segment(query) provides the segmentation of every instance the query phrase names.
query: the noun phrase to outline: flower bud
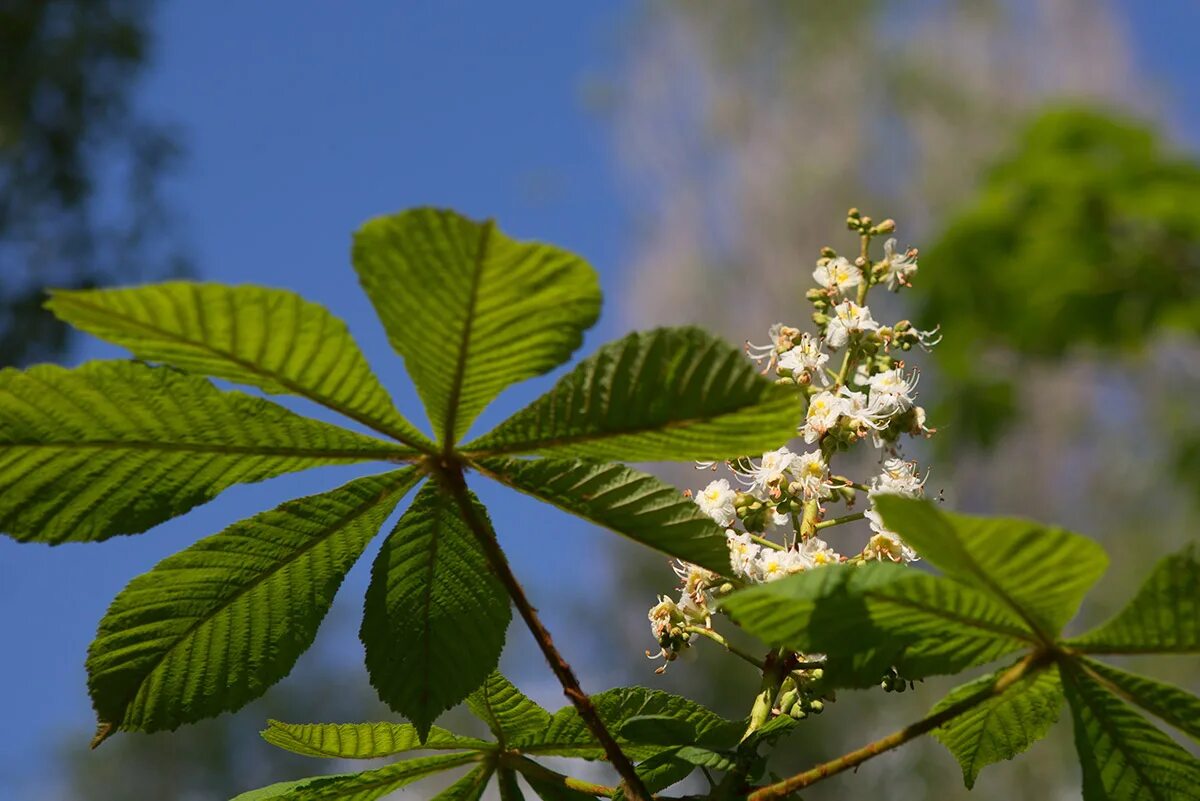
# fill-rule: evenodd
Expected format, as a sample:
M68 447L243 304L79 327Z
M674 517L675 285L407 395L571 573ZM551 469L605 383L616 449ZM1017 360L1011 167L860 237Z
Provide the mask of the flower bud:
M896 227L895 219L888 218L881 222L872 229L871 233L876 234L885 234L894 232Z

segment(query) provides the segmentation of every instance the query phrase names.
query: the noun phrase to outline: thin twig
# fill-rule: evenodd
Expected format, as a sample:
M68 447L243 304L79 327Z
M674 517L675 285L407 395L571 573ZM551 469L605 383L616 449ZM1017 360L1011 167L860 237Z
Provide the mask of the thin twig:
M753 665L761 671L765 666L764 661L743 650L729 642L724 636L709 628L700 626L685 626L684 631L703 636L722 646L732 654Z
M865 516L865 512L859 512L846 515L819 522L814 526L815 530L820 530L836 526L863 519Z
M450 466L439 466L438 475L446 488L456 500L463 518L479 543L491 567L507 591L563 688L564 693L576 708L582 720L599 742L611 763L622 778L626 797L631 801L650 801L650 796L632 764L603 723L590 699L583 691L571 667L556 648L549 632L541 622L536 610L529 601L522 586L512 571L507 558L487 523L480 518L471 500L461 467L455 464Z
M993 684L966 698L942 710L878 740L813 768L757 790L748 796L748 801L774 801L844 771L855 767L872 758L895 748L935 729L985 701L1001 694L1021 679L1044 668L1051 660L1046 652L1033 652L999 676Z

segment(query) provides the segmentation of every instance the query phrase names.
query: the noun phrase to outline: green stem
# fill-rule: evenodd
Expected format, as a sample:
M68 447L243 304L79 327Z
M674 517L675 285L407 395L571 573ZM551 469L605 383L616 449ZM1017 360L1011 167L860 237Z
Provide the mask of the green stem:
M866 513L860 512L838 517L816 523L815 530L820 530L864 519Z
M732 654L755 666L760 670L766 669L764 661L741 649L728 641L724 636L709 628L698 626L685 626L685 631L703 636L722 646Z
M779 544L759 535L754 534L750 534L750 537L753 542L762 546L777 550L785 550L784 546Z
M997 678L995 682L963 700L891 734L837 758L783 780L758 789L748 796L748 801L775 801L832 776L858 766L870 759L900 746L943 725L982 703L1001 694L1021 679L1042 669L1051 662L1046 652L1032 652Z

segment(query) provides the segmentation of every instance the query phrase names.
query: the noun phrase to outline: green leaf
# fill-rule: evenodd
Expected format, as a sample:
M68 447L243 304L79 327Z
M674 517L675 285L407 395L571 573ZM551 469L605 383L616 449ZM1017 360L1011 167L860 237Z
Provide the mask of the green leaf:
M1200 698L1177 687L1135 674L1130 673L1085 657L1081 662L1088 670L1112 691L1142 708L1200 742Z
M657 793L681 781L693 772L696 767L694 763L678 756L678 748L672 748L654 755L636 765L636 771L648 793ZM624 793L618 790L618 795L613 798L618 800L624 798Z
M1058 718L1063 699L1062 685L1057 668L1051 667L1025 676L1000 693L975 706L932 732L932 736L948 748L960 763L966 788L972 788L980 770L987 765L1012 758L1043 738ZM930 711L934 714L963 701L994 685L1004 670L982 677L954 689Z
M546 394L484 436L465 446L477 456L521 454L620 461L676 461L719 459L776 448L795 436L803 411L794 388L780 387L762 377L741 351L697 328L665 328L631 335L604 346L565 376Z
M676 695L640 687L614 689L592 695L591 699L601 720L632 759L647 758L664 750L661 746L633 742L619 734L627 721L642 717L670 717L691 728L695 733L694 745L716 748L731 747L736 744L744 729L744 723L727 720L697 703ZM544 731L513 738L509 745L525 753L599 759L604 757L603 750L573 706L565 706L554 714Z
M235 392L222 392L205 379L162 368L121 361L89 363L72 370L46 364L23 371L0 369L0 529L19 540L51 543L102 540L118 534L138 533L207 501L234 484L255 481L316 466L401 458L411 453L405 449L294 414L274 403Z
M492 477L510 486L664 553L725 575L730 572L728 547L724 530L675 488L648 474L620 465L571 460L540 459L531 461L501 458L480 460L480 466Z
M892 664L909 680L940 673L954 673L1027 647L1031 636L1018 617L986 595L955 582L889 563L871 563L863 565L832 565L737 591L723 599L720 604L743 629L771 644L791 647L802 652L827 653L826 678L841 686L867 686L878 682L883 671Z
M988 593L1008 606L1046 639L1051 641L1075 614L1082 599L1107 568L1108 557L1098 543L1065 530L1016 519L972 517L942 512L931 502L884 495L874 500L886 526L897 533L926 559L949 576Z
M1063 687L1074 717L1076 747L1083 771L1083 796L1086 801L1197 801L1200 797L1200 762L1102 686L1077 668L1071 667L1063 670Z
M310 645L344 577L394 507L421 476L413 467L387 474L360 479L329 492L292 501L238 523L170 557L130 583L113 601L88 652L89 689L101 726L147 731L167 729L242 707L289 673L296 660Z
M424 739L437 715L461 701L487 678L498 662L511 614L507 592L490 570L485 554L462 518L454 500L433 482L426 484L386 540L374 564L366 599L361 630L371 682L389 707L411 719ZM472 497L480 518L487 520L485 509Z
M522 774L525 780L538 796L545 801L595 801L596 797L571 788L533 773Z
M489 763L477 767L446 789L434 796L434 801L478 801L482 794L493 771L493 765Z
M501 801L524 801L524 797L518 783L516 773L512 769L504 768L500 768L497 772L497 780Z
M419 779L478 760L481 756L476 753L437 755L398 762L379 769L347 774L337 774L279 783L238 795L231 801L374 801Z
M527 697L502 675L494 670L483 683L467 697L467 704L470 710L485 723L502 746L519 737L535 736L545 731L551 720L549 712Z
M1091 653L1200 653L1200 545L1192 543L1180 551L1161 560L1131 602L1113 618L1098 628L1070 641L1069 645Z
M635 743L666 745L676 745L694 742L696 738L696 732L690 721L662 714L658 715L637 715L623 721L617 733L624 739Z
M272 720L261 734L263 739L275 746L304 756L350 759L374 759L415 750L471 749L492 750L493 744L476 738L460 736L434 726L425 741L421 742L413 725L384 722L344 724L290 724Z
M183 370L254 386L270 393L302 396L414 447L429 447L428 440L400 415L341 320L322 307L289 291L248 285L238 286L188 282L172 282L129 288L52 292L46 307L72 326L129 349L139 360L164 363Z
M479 223L447 210L421 208L369 221L355 236L353 258L359 278L383 323L392 346L402 355L438 437L444 442L456 442L483 408L508 386L546 372L565 362L581 344L583 332L594 324L600 312L601 295L596 274L586 262L571 253L549 245L514 241L500 232L491 221Z

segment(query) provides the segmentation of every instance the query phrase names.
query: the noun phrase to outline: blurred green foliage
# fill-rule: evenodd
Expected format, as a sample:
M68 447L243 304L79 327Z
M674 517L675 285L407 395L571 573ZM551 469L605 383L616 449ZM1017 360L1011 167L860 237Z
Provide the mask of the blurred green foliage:
M947 337L935 351L944 382L942 406L932 415L948 428L944 441L957 445L992 445L1017 414L1016 383L1029 360L1058 361L1080 348L1128 353L1138 351L1166 330L1200 333L1200 165L1172 153L1149 126L1094 110L1068 109L1045 112L1023 131L1011 152L990 170L974 203L949 221L936 245L921 256L924 302L918 320L940 322Z

